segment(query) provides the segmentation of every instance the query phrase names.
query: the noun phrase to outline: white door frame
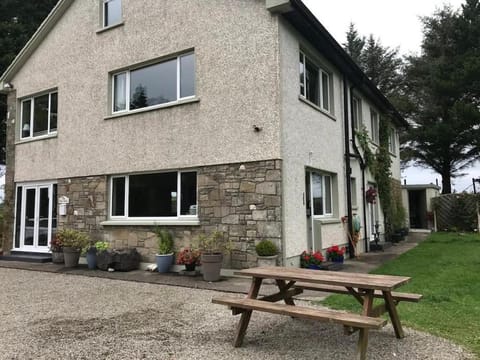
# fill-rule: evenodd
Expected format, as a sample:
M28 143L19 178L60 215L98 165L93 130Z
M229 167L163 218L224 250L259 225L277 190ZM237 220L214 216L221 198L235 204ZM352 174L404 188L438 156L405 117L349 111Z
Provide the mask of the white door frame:
M49 252L50 243L53 232L53 202L57 200L53 198L53 187L57 182L38 182L34 183L20 183L16 185L15 197L18 193L18 188L21 187L22 195L22 200L19 205L17 197L15 201L15 214L13 239L16 239L17 207L20 206L20 223L19 246L15 248L15 240L13 243L14 250L33 252L45 253ZM47 232L47 245L38 246L40 230L40 197L41 189L48 189L48 209ZM26 215L27 190L35 189L34 208L33 240L32 245L25 245Z

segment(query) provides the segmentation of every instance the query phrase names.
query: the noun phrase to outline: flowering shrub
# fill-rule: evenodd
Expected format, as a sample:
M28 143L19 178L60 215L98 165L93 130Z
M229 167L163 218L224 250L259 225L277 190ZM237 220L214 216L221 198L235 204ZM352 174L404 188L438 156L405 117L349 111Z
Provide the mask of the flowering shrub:
M200 252L197 250L192 249L188 247L184 248L180 249L182 250L178 253L176 263L179 265L183 265L194 264L199 265L200 263Z
M324 259L323 254L319 251L314 251L316 252L311 251L307 252L308 251L304 251L301 255L301 267L304 268L308 268L310 264L311 265L320 265Z
M366 191L366 201L369 203L375 204L376 203L377 191L375 188L371 187Z
M342 258L344 255L346 250L345 247L340 248L338 245L334 245L334 246L329 247L326 252L327 256L327 259L333 261Z
M63 243L60 238L56 237L53 237L50 243L50 250L52 251L59 252L63 251Z

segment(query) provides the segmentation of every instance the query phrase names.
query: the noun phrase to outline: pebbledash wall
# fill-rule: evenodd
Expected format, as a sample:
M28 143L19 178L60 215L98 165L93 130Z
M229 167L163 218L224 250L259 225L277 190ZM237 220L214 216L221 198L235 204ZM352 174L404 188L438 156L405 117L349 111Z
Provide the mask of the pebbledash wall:
M192 244L200 233L209 233L215 230L221 231L232 241L234 248L230 257L226 257L224 266L232 268L244 268L256 265L255 244L262 239L269 239L275 242L282 253L282 185L281 160L269 160L223 165L204 166L196 168L198 193L199 225L161 226L173 232L176 250ZM58 227L71 227L88 232L94 240L104 240L110 242L114 248L136 248L142 256L144 262L154 262L157 249L157 239L152 226L101 225L108 217L108 176L88 176L88 177L58 179L58 197L66 196L70 199L66 216L59 216Z

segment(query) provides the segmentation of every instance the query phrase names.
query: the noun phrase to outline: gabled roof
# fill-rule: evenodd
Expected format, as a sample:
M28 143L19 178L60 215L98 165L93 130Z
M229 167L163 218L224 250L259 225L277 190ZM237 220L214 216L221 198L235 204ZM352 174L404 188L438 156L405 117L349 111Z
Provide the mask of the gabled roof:
M353 60L312 13L304 4L301 0L267 0L267 7L273 12L281 13L284 18L304 37L314 46L347 77L350 82L366 96L378 107L392 116L397 125L404 127L409 127L408 123L390 102L369 78L365 74Z
M41 43L69 7L73 2L75 0L59 0L58 2L30 39L18 54L0 78L0 92L4 92L4 84L10 81Z

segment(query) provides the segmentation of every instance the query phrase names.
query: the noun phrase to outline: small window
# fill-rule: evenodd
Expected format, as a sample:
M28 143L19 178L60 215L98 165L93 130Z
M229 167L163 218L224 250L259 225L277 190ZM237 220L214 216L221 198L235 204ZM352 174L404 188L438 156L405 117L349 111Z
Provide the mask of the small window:
M111 206L111 217L132 218L157 218L187 216L197 216L197 176L196 172L167 172L163 173L159 173L117 176L111 178L111 194L110 198Z
M370 108L371 120L371 133L372 141L377 144L379 144L379 123L378 114L375 110L371 109Z
M331 93L330 88L331 78L330 74L317 65L304 54L300 51L299 71L300 69L300 94L308 100L322 109L328 112L331 112L331 108L330 104L331 100Z
M313 215L322 216L329 215L333 215L332 206L332 179L330 175L315 172L311 172L311 189L313 209Z
M23 139L44 136L56 133L57 129L57 119L58 97L57 91L25 99L21 103L21 123L20 138Z
M389 149L392 154L396 154L396 134L395 130L392 130L389 135Z
M351 201L352 207L357 207L357 188L356 179L352 177L350 180L351 188Z
M156 106L168 103L173 103L182 99L194 97L195 93L195 70L194 53L189 53L170 60L115 74L112 77L112 83L113 103L112 112L115 113L125 111L129 111Z
M122 20L122 5L121 0L103 0L103 26L106 27L114 25L120 23Z
M361 105L361 100L356 97L352 97L352 117L354 129L358 131L361 129L362 122Z

